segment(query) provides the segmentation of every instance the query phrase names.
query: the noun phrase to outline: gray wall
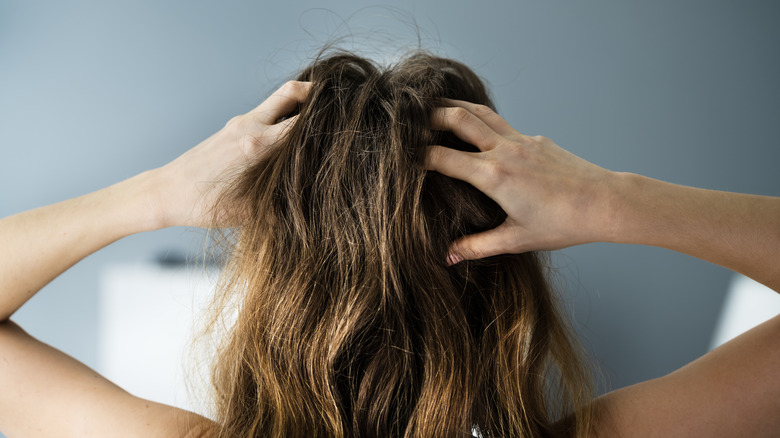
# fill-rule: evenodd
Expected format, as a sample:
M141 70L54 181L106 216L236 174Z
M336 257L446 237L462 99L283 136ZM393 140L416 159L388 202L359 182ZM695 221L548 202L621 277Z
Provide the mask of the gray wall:
M610 169L636 172L682 184L733 191L780 195L777 125L780 118L779 6L772 1L503 1L487 2L443 0L426 2L402 1L394 8L360 9L359 2L333 1L321 10L319 2L212 1L144 2L0 2L0 217L79 195L169 161L222 126L232 116L249 110L301 65L332 33L347 34L380 57L386 44L413 44L416 40L410 17L417 19L425 48L466 61L490 83L500 112L521 132L546 135L575 153ZM663 375L705 353L730 276L727 270L662 249L601 244L564 250L556 255L560 283L586 345L602 367L612 388ZM19 312L15 319L33 334L91 365L96 366L98 277L101 267L109 262L146 259L172 248L187 251L198 243L199 233L184 229L172 229L128 238L90 257L52 283Z

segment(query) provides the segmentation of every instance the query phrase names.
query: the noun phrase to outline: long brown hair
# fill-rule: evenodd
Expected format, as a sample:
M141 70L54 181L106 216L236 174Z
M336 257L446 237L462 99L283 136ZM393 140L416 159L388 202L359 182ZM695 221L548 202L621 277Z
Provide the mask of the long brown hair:
M447 246L459 236L495 227L506 218L502 208L470 185L423 169L425 146L439 144L466 150L476 150L450 134L431 130L428 117L444 96L493 106L482 82L469 68L455 61L417 52L392 65L384 67L350 53L336 52L319 58L297 78L315 82L309 96L296 113L299 117L285 137L263 159L237 177L220 201L240 209L245 221L237 229L216 302L218 312L229 302L238 302L238 316L218 352L213 370L219 437L432 437L471 436L474 430L486 437L584 436L590 416L586 407L592 393L590 378L545 276L545 254L531 253L498 256L446 266Z

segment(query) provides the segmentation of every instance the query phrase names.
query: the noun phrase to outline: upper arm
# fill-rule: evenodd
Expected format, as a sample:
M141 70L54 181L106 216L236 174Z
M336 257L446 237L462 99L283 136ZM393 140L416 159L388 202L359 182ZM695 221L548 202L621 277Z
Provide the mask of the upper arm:
M622 436L631 437L683 437L696 436L719 437L747 436L754 437L775 437L780 429L780 334L780 316L777 316L716 349L688 365L666 376L618 390L601 397L595 403L597 415L595 426L598 437Z
M0 322L0 430L10 438L44 437L157 437L164 438L205 436L211 424L209 420L190 412L141 399L126 392L81 363L59 351L32 338L11 321Z

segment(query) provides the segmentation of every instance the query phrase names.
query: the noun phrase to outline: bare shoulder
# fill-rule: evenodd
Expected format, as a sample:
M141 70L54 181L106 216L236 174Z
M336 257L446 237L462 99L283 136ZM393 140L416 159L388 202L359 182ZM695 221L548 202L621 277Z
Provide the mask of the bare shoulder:
M133 437L141 436L149 438L209 438L213 436L216 430L214 422L193 412L139 398L125 393L125 395L117 394L116 398L104 400L106 404L115 408L124 406L124 414L121 420L109 414L102 418L94 420L91 430L99 432L98 436ZM107 434L113 426L114 430L111 434ZM122 427L122 432L118 432L120 426Z
M207 425L206 423L201 424L197 424L187 431L183 438L211 438L215 436L216 430L213 423L209 421Z
M2 321L0 325L0 429L5 435L21 438L38 438L55 437L60 438L94 436L109 437L184 438L203 438L212 436L213 424L210 420L191 412L133 396L75 359L35 339L11 321Z
M707 354L669 375L624 388L605 395L596 400L595 436L602 437L682 437L696 436L719 437L747 436L756 437L776 437L780 427L780 368L780 316L777 316Z

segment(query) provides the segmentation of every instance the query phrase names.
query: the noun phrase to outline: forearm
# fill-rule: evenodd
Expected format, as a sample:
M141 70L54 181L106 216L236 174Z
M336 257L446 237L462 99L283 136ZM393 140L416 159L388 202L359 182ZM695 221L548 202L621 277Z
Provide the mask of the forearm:
M0 314L0 321L6 320L22 305L43 287L63 272L91 253L127 235L157 228L155 217L149 194L154 189L153 172L147 172L101 190L73 199L22 213L0 220Z
M678 251L725 267L748 276L780 292L780 198L723 192L680 186L632 174L616 174L615 178L617 190L611 209L614 213L611 242L650 245Z

